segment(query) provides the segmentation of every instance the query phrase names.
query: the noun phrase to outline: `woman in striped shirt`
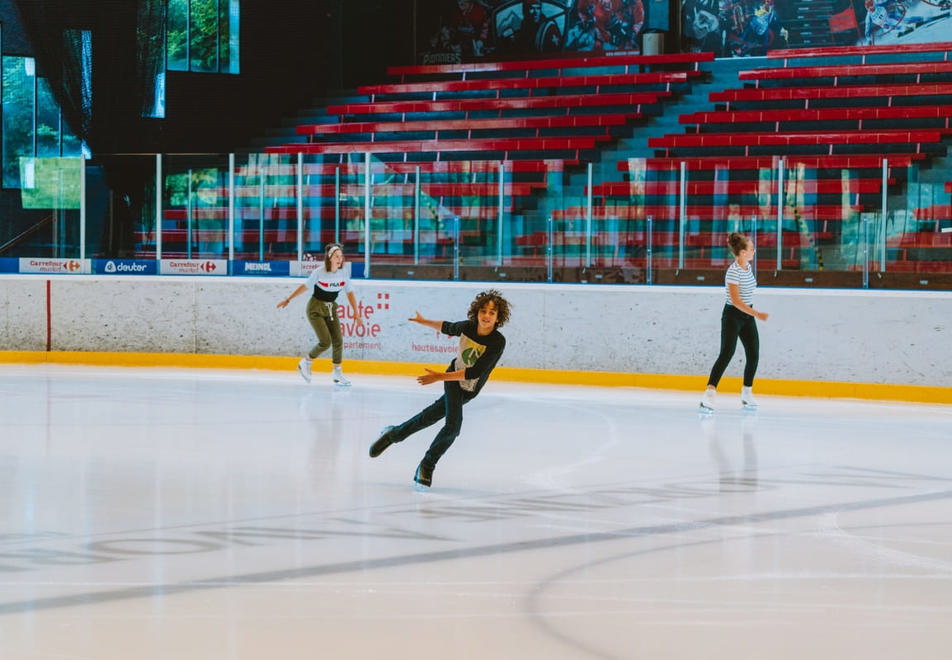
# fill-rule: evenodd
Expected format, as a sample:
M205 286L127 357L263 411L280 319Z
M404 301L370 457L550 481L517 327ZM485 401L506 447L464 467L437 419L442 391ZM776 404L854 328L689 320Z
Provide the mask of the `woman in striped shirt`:
M755 253L753 242L746 235L734 232L729 235L728 244L736 259L727 270L725 278L726 290L726 302L721 319L721 337L720 352L710 374L707 388L700 403L700 411L705 412L714 412L716 388L735 351L738 337L743 344L746 359L741 397L742 403L746 408L756 408L757 404L751 392L759 358L759 337L755 318L766 322L768 314L754 309L752 305L756 282L752 261Z

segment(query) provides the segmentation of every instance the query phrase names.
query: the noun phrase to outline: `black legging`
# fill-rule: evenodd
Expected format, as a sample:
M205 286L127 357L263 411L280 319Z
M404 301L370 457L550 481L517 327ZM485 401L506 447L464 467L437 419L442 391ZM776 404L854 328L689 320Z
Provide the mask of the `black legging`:
M752 387L759 360L759 337L755 317L741 311L732 305L725 305L722 315L721 324L721 342L719 355L711 371L708 384L716 388L735 351L738 336L744 348L746 359L743 381L744 387Z

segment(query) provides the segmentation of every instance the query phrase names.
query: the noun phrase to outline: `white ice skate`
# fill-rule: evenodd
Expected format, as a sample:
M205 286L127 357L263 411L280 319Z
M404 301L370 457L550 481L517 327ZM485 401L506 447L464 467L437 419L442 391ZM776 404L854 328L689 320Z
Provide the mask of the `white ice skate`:
M699 413L706 414L712 414L715 409L715 390L711 389L707 389L704 394L699 404Z
M297 367L299 372L302 377L307 383L311 383L311 362L306 358L302 358L299 362Z
M758 409L758 403L753 395L750 387L742 387L741 400L744 410L753 411Z
M332 376L335 386L340 387L350 387L352 382L343 375L341 367L334 365Z

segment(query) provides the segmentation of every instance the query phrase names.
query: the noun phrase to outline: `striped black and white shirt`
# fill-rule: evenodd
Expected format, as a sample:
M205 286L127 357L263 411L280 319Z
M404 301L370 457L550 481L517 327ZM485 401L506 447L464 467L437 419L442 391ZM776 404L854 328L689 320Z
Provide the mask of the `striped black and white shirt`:
M725 282L726 303L733 306L730 294L729 285L734 284L738 285L740 299L745 303L752 306L754 292L757 286L752 262L748 263L746 270L740 267L735 259L730 265L726 273Z

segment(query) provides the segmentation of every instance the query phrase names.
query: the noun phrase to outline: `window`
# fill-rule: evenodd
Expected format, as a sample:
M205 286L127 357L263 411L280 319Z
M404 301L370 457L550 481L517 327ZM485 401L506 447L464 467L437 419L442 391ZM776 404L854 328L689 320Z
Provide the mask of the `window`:
M240 5L239 0L169 0L166 21L167 47L166 64L167 70L239 74L239 47Z
M47 79L36 76L34 58L3 55L2 62L2 175L2 186L8 188L21 188L21 160L25 158L42 157L76 157L83 153L83 144L65 125L60 108L55 99Z
M20 157L31 157L35 155L35 146L36 126L34 116L36 104L36 86L35 63L33 58L6 56L2 57L2 158L2 186L16 188L20 186Z

